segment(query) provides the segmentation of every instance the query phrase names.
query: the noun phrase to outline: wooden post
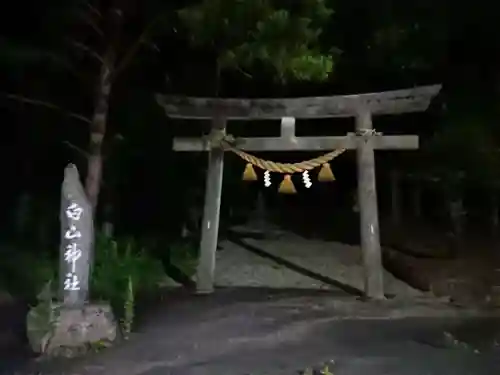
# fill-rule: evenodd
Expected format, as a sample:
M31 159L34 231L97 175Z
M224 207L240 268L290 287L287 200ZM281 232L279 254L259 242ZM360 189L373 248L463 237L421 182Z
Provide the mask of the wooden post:
M206 180L206 187L202 225L199 262L197 269L197 293L202 294L208 294L213 292L214 288L214 282L215 264L218 236L223 174L224 156L224 151L219 148L211 148L209 152L209 158L207 175ZM212 127L212 132L225 132L226 122L226 118L213 118Z
M453 250L455 254L462 249L463 244L464 220L464 209L463 200L461 196L456 197L452 197L448 199L448 212L449 218L451 225L451 237Z
M257 229L263 232L266 231L267 223L268 218L267 209L263 193L260 189L259 189L256 201L256 205L255 209L253 213L253 220L251 220Z
M454 241L454 245L458 250L462 245L464 230L466 213L463 200L462 186L462 182L464 178L464 173L460 172L455 175L452 175L449 179L444 181L444 192L448 205L448 215L451 226L451 230Z
M358 112L356 118L356 129L359 135L357 151L358 185L358 199L360 207L360 217L361 245L363 257L365 277L365 293L367 297L374 299L384 299L383 271L379 233L378 210L375 171L375 162L373 140L373 136L369 134L363 137L363 133L372 131L373 127L370 111L365 108L361 108Z

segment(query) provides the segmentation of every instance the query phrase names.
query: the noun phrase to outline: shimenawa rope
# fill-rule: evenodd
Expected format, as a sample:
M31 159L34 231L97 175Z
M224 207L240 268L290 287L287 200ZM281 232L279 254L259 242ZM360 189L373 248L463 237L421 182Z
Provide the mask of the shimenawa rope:
M231 151L247 162L261 169L276 173L288 174L301 173L307 170L311 170L321 166L329 162L347 150L345 149L340 149L329 152L321 156L308 160L296 163L281 163L263 159L247 153L231 145L230 140L232 138L224 139L219 142L222 148L227 151Z

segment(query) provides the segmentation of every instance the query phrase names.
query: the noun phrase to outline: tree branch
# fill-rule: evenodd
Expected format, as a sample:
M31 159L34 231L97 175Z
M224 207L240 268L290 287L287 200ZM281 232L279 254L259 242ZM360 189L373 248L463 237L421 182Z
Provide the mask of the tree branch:
M73 144L68 141L63 141L63 144L67 145L69 148L73 149L79 153L86 158L90 157L89 156L89 154L85 151Z
M149 31L148 27L131 46L126 53L114 71L112 76L112 80L116 79L117 76L128 67L133 60L135 56L139 50L142 44L146 38Z
M103 37L104 35L103 31L102 31L96 23L92 20L91 16L85 13L81 13L81 17L85 23L86 22L100 37Z
M85 3L86 5L89 9L89 10L100 18L102 17L102 15L97 8L93 7L90 3L91 2L87 2Z
M240 65L236 65L236 70L237 70L246 77L252 79L253 77L250 73L246 72Z
M52 103L40 100L28 98L14 94L10 94L4 93L3 95L8 99L13 100L24 103L43 107L57 111L69 117L77 119L90 125L92 123L90 119L82 115L64 110L64 109Z
M101 63L101 64L104 63L103 58L96 52L89 47L84 44L74 40L68 39L69 43L73 45L75 47L81 50L97 60L97 61Z
M112 79L114 79L124 70L128 67L139 50L142 44L146 41L149 36L148 34L152 31L158 22L164 17L164 13L161 13L148 24L143 31L136 41L132 44L122 59L117 65L117 67L113 73Z

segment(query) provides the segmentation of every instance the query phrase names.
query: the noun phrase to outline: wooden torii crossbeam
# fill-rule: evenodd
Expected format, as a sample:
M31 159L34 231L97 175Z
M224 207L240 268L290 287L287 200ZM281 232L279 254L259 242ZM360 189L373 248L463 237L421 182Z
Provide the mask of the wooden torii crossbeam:
M281 137L238 138L238 147L250 151L309 151L332 150L338 148L356 149L358 169L358 199L360 207L360 220L361 244L365 274L365 293L368 298L384 299L383 272L380 244L375 169L374 149L396 149L403 150L418 149L418 136L410 135L395 135L391 136L377 135L373 128L371 116L425 111L433 98L441 90L441 84L402 90L354 95L287 99L220 99L175 97L158 95L157 100L170 118L193 119L212 119L212 132L225 132L227 120L258 120L281 119ZM219 148L212 148L206 140L189 138L174 138L174 150L189 152L209 151L209 165L207 173L205 200L200 248L200 257L197 272L197 289L199 293L209 293L213 291L222 184L224 151ZM336 117L356 117L356 132L343 137L295 137L295 119L333 118Z

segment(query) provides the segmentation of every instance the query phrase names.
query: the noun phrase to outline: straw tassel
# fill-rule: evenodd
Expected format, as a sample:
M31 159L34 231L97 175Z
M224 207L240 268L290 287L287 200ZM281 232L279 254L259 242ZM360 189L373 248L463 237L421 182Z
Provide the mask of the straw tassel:
M295 187L291 178L291 175L287 174L288 175L285 175L283 180L280 184L279 189L279 193L288 194L296 194L297 192Z
M246 181L256 181L258 178L256 173L252 165L253 164L247 163L243 175L243 180Z
M323 182L331 181L335 181L335 179L334 175L332 171L329 163L324 163L326 164L323 164L320 171L318 175L318 181Z

